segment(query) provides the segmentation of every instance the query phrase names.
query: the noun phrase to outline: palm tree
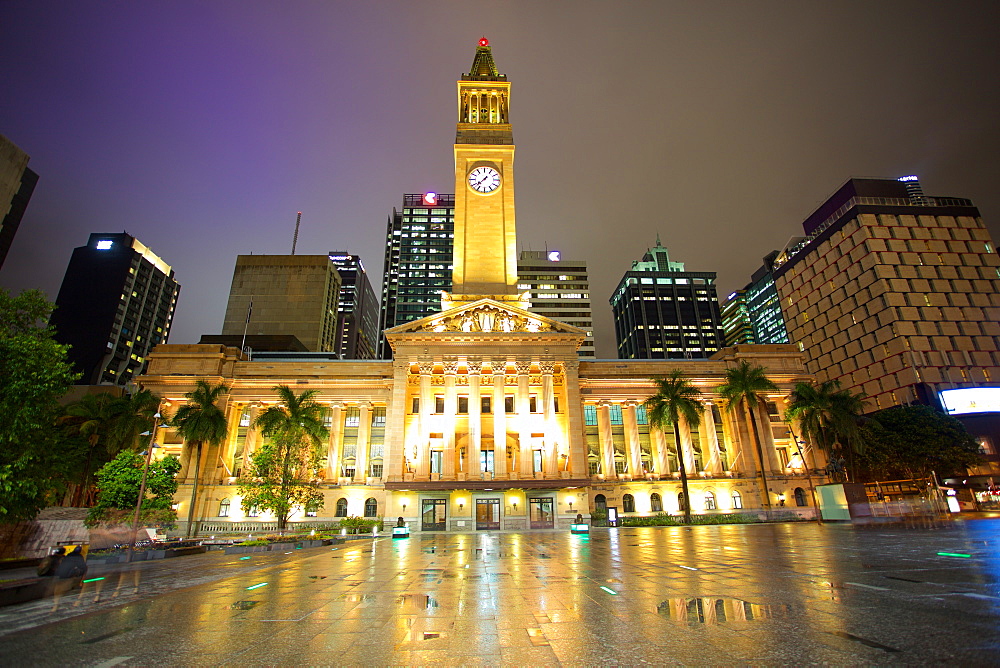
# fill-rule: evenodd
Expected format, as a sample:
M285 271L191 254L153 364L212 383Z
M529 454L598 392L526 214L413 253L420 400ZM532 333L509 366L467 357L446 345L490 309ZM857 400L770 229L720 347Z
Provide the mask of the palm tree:
M110 455L115 455L122 450L129 449L135 450L139 448L139 436L144 432L152 429L154 421L154 415L159 411L160 397L148 390L143 389L131 395L117 399L112 407L114 413L108 433L107 447Z
M798 383L792 393L786 416L789 420L798 420L805 435L827 453L839 452L845 443L850 445L850 452L863 448L858 423L864 408L865 397L863 393L853 393L848 390L841 390L839 380L829 380L818 384Z
M200 474L200 464L203 443L218 444L226 437L227 425L224 413L216 404L220 396L230 389L224 384L213 386L203 380L198 380L196 389L184 395L189 402L179 408L172 421L178 432L189 444L195 446L195 468L191 499L187 523L187 536L191 536Z
M90 494L91 474L95 452L103 445L108 450L109 435L113 422L113 417L117 410L115 405L118 400L112 393L85 394L79 400L68 405L63 416L59 419L60 423L68 426L70 432L86 440L88 444L87 456L79 486L73 496L72 505L77 506L86 505Z
M701 392L686 379L682 371L675 369L667 376L653 379L657 391L644 402L650 424L664 432L667 425L672 425L676 443L684 504L684 523L691 524L691 507L687 476L682 449L679 424L681 418L691 427L700 424L701 406L697 399Z
M281 404L266 408L257 418L254 423L263 436L271 439L270 446L271 454L259 469L265 469L268 477L276 485L275 494L269 495L270 505L278 520L279 532L284 530L293 506L292 499L296 495L294 488L302 486L302 481L309 477L309 469L315 469L319 459L321 446L329 437L329 431L324 425L324 407L315 401L317 390L308 390L297 395L288 386L274 387ZM258 469L257 473L265 473Z
M740 360L737 366L727 369L725 373L726 382L716 388L723 400L727 411L733 413L743 405L749 414L751 431L758 459L762 485L763 496L767 510L771 510L771 503L767 485L766 466L755 414L756 408L766 405L764 393L777 391L778 387L766 376L764 367L757 365L752 365L748 360Z

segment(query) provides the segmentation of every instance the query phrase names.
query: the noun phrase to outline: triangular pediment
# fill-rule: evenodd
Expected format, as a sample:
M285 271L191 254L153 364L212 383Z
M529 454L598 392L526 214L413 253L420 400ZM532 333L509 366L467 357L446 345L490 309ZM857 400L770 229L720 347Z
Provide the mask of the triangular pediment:
M484 298L448 310L385 330L385 335L391 339L398 335L410 333L466 333L470 334L487 333L550 333L573 334L585 338L586 332L570 325L488 298Z

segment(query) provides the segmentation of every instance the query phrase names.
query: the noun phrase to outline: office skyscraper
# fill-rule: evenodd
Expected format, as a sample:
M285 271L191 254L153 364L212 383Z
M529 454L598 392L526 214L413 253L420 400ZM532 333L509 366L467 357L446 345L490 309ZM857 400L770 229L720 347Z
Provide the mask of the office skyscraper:
M402 210L398 211L394 208L388 220L379 327L379 359L390 359L392 354L381 333L386 329L441 311L441 293L452 290L455 195L430 193L404 194Z
M721 307L721 318L724 335L724 346L730 346L744 344L752 344L756 342L750 316L747 307L745 290L739 290L730 294Z
M672 261L658 238L656 246L648 250L641 260L633 262L632 269L625 273L610 300L613 310L619 359L678 359L710 357L722 347L724 338L715 282L716 272L686 272L683 263Z
M978 210L969 199L924 196L914 176L896 180L851 178L802 223L805 236L782 251L774 260L773 276L790 337L807 354L807 368L819 381L837 379L847 389L866 393L870 410L914 402L936 405L938 390L996 384L1000 374L1000 260ZM1000 432L994 427L991 438L995 449Z
M342 280L328 255L238 255L222 332L223 336L233 337L242 335L295 336L308 352L335 352L340 349L336 329L338 299Z
M0 269L2 267L24 213L38 180L38 175L27 167L29 156L6 138L0 135Z
M56 308L50 320L59 343L71 345L67 358L82 375L77 384L107 384L124 385L145 371L148 354L156 345L167 341L180 287L175 280L172 268L135 238L125 233L91 234L87 245L75 248L56 300Z
M585 261L562 259L560 251L521 251L518 261L518 291L530 291L530 311L579 328L587 332L587 337L578 351L579 357L595 357L593 323L587 267Z
M375 359L377 343L381 335L378 330L379 304L360 257L343 251L330 251L329 258L336 268L341 278L341 285L338 305L337 328L337 336L339 343L339 356L343 359Z

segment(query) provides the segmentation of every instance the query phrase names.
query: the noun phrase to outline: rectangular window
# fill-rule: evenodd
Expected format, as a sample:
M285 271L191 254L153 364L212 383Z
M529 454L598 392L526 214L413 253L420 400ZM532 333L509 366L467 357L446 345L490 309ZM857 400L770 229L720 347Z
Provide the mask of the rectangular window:
M469 401L468 397L458 397L458 408L457 410L458 414L468 414L469 410Z
M558 396L554 396L553 398L554 406L554 412L558 413L559 411L560 413Z
M494 450L480 450L480 468L481 472L487 472L494 473Z
M505 406L505 413L514 413L514 396L505 396L504 400Z
M430 454L430 470L431 474L436 474L440 475L443 471L443 451L439 450L432 450Z
M533 471L536 473L541 473L543 470L542 466L543 464L543 450L533 450Z
M444 399L443 395L435 395L435 408L434 412L439 414L444 413Z
M419 414L419 406L420 402L419 397L415 397L412 399L412 403L411 414Z
M491 397L487 395L483 395L481 398L481 414L490 414L492 411L491 404L492 406Z
M534 413L538 412L537 405L537 397L533 395L529 397L529 412Z

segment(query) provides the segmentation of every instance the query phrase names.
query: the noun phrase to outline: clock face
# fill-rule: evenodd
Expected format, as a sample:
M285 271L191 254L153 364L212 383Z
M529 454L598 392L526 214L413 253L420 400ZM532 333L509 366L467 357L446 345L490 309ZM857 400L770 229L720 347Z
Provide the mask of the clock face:
M469 173L468 180L470 187L481 193L490 193L496 190L500 184L500 175L496 170L491 167L482 166L476 168Z

